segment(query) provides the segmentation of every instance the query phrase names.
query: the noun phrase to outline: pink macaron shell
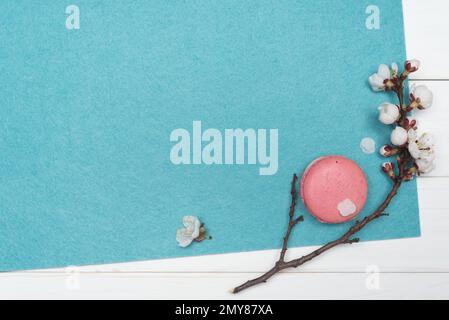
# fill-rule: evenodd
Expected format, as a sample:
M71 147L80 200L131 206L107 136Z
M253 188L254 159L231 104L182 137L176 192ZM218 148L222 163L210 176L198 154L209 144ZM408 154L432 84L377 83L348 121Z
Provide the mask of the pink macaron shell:
M326 223L341 223L349 221L356 217L363 208L367 199L368 187L366 177L362 170L353 160L340 156L328 156L321 157L312 162L305 171L301 180L301 196L304 203L309 212L321 222Z

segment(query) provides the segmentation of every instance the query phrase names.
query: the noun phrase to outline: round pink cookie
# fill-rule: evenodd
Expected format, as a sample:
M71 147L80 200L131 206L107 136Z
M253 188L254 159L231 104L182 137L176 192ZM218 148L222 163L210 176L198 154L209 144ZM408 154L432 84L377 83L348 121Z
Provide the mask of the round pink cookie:
M340 156L325 156L317 159L311 163L304 173L301 180L301 197L306 207L310 212L314 216L320 221L326 223L339 223L346 222L356 217L363 207L366 201L368 192L368 185L365 175L360 167L353 161L347 158Z

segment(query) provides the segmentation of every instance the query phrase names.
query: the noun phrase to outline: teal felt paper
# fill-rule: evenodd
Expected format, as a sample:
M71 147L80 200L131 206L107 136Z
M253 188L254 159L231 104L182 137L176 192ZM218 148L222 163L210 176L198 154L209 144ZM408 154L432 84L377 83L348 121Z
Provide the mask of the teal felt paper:
M0 271L106 263L276 248L280 247L288 219L290 181L294 172L300 174L315 157L331 154L344 155L356 161L365 172L369 181L369 197L362 215L369 214L385 197L392 183L380 172L381 157L377 154L364 154L358 145L364 137L374 138L378 147L389 141L390 128L377 121L377 105L395 98L384 93L374 94L366 82L380 63L404 62L405 56L401 0L265 1L172 0L138 1L75 0L80 12L80 29L66 29L66 3L61 1L34 1L2 0L0 7ZM225 129L276 129L278 133L278 169L274 175L259 175L260 164L209 165L205 164L174 165L169 154L176 143L169 140L173 130L184 128L193 136L193 121L201 121L202 131L212 127L224 135ZM373 223L360 233L361 240L371 240L414 237L420 234L416 184L411 182L404 185L388 210L390 216ZM325 225L318 222L300 205L297 211L305 214L305 222L295 229L290 246L318 245L341 235L350 225ZM181 249L174 238L184 215L198 215L214 239ZM366 21L372 11L365 11L372 4L379 9L379 29L367 29Z

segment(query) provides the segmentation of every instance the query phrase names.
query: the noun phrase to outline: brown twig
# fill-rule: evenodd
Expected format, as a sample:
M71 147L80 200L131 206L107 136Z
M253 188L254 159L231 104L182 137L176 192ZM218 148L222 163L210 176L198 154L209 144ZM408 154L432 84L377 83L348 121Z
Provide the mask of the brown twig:
M302 265L329 250L341 244L350 244L358 242L359 238L352 239L352 237L372 221L382 216L384 211L388 206L400 187L402 182L402 179L398 177L390 192L382 204L371 214L350 228L344 235L337 239L330 242L309 254L297 259L286 262L280 259L273 268L263 275L247 282L233 289L232 293L237 293L256 285L265 282L275 274L287 268L296 268ZM404 161L399 170L403 171ZM282 252L286 251L283 246ZM284 244L288 241L284 240Z
M294 213L296 205L297 194L296 190L297 176L298 175L294 174L293 177L291 184L291 203L289 213L289 221L287 230L286 234L283 239L283 245L282 247L280 256L279 261L283 261L285 260L285 256L288 246L288 242L291 232L296 225L300 222L304 220L302 215L295 219L294 217Z
M291 185L291 196L292 200L289 213L289 221L288 228L283 240L283 244L279 260L275 264L269 271L255 279L248 281L232 290L233 293L238 293L246 289L259 284L264 283L274 275L283 270L289 268L296 268L317 257L323 253L339 245L346 244L351 244L359 242L359 238L352 237L371 222L389 214L384 212L394 198L403 182L406 175L406 169L407 165L412 159L405 145L399 149L398 166L398 173L393 180L393 185L385 200L382 203L375 211L360 221L358 221L344 234L339 238L326 244L318 249L302 257L286 262L285 259L289 238L293 229L298 222L303 220L302 216L295 219L294 214L296 203L296 187L297 177L295 173ZM397 93L400 109L400 117L397 124L404 127L408 112L404 102L403 84L406 76L401 75L392 91Z
M283 239L283 243L279 259L274 266L274 267L267 272L263 275L244 284L232 290L234 294L245 289L260 283L264 283L275 274L284 269L286 264L285 259L285 255L288 248L288 241L290 236L293 229L298 223L303 221L303 217L302 215L294 219L294 214L296 205L297 193L296 188L297 180L297 176L298 175L294 174L291 184L291 192L290 190L291 198L291 203L289 213L289 221L287 231Z

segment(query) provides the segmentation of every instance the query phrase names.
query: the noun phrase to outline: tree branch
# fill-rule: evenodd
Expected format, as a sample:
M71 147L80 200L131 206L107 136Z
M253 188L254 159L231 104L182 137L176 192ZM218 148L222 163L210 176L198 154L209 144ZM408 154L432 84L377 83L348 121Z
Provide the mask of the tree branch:
M286 252L288 247L288 241L291 234L292 229L300 222L303 221L303 216L299 216L299 217L295 219L294 217L294 213L296 205L297 194L296 187L297 179L297 175L295 174L294 173L293 178L291 184L291 203L289 213L289 221L287 230L286 234L283 239L283 243L280 255L279 261L284 261Z
M398 174L392 177L393 184L391 189L386 198L374 212L364 218L360 221L356 221L354 225L349 228L346 233L339 238L326 244L312 252L302 257L287 262L285 259L289 238L293 229L297 223L303 220L302 215L295 219L294 214L296 203L296 188L297 176L294 174L291 186L291 196L292 200L289 213L289 223L287 231L284 237L279 260L275 264L268 272L233 289L232 293L238 293L248 288L265 282L278 272L288 268L296 268L312 260L327 251L339 245L346 244L351 244L359 242L360 238L354 238L354 236L371 222L381 217L389 215L385 211L395 196L406 177L407 171L407 164L413 160L406 146L400 146L397 159L398 169ZM406 73L402 73L400 77L396 79L394 88L391 89L398 95L400 116L397 122L398 125L403 127L407 130L406 126L408 110L404 102L404 82L407 77Z
M390 203L396 194L402 183L402 179L397 179L388 195L382 204L371 214L351 227L344 235L337 239L328 243L311 253L300 258L285 262L284 259L289 236L292 228L290 222L281 252L281 257L274 267L261 276L245 283L233 289L232 293L238 293L246 289L261 283L264 283L274 275L283 270L289 268L296 268L315 258L325 252L341 244L350 244L358 242L358 238L351 239L353 236L374 220L384 215L383 213Z

